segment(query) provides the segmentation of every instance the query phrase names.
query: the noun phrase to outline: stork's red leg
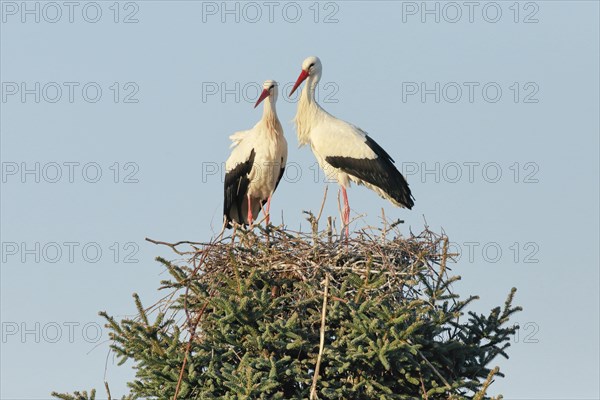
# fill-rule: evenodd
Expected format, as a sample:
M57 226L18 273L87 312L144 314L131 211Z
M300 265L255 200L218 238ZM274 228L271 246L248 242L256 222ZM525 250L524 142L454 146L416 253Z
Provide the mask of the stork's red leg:
M350 236L349 235L349 222L350 210L347 193L347 192L344 186L341 187L342 191L344 204L342 212L343 216L342 216L345 227L346 233L346 237Z
M253 219L251 203L251 199L249 195L247 197L248 208L247 213L248 224L251 225L252 225Z
M271 194L268 198L265 210L266 220L266 225L268 226L270 223L270 210L271 196L272 198Z

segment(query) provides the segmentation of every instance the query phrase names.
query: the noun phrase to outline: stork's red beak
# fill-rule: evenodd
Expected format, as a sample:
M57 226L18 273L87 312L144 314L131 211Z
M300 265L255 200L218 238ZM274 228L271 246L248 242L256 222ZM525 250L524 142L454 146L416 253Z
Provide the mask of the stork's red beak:
M309 75L308 71L302 70L298 78L289 95L290 96L295 92L298 87Z
M263 89L263 90L260 96L255 104L254 108L255 108L266 98L270 95L270 93L268 89Z

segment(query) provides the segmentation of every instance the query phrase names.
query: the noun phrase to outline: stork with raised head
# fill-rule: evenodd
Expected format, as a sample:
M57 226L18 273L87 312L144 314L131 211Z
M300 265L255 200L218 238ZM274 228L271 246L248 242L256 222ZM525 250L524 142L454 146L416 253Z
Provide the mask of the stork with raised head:
M316 101L315 92L322 73L322 64L318 57L310 56L302 62L302 70L290 93L290 97L303 81L307 80L299 99L295 121L300 146L309 144L319 164L329 179L336 179L341 187L344 204L342 219L348 235L348 229L350 210L346 188L350 186L350 181L366 186L396 206L411 209L415 202L407 181L394 165L394 161L389 154L361 129L326 112Z
M266 203L265 212L267 225L269 221L269 214L271 198L283 175L287 158L287 142L283 134L283 130L276 111L276 102L278 95L278 84L271 79L264 82L262 93L256 103L255 108L264 101L263 115L260 121L250 130L237 132L231 136L233 150L225 165L226 172L224 186L224 222L227 227L231 227L232 221L245 226L252 224L254 219Z

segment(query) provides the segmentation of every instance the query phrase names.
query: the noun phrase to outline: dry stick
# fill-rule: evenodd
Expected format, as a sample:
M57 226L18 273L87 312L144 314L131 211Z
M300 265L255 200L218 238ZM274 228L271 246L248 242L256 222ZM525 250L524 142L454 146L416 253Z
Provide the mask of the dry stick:
M182 241L174 243L170 243L161 241L154 240L146 237L145 240L151 243L159 245L164 245L169 247L173 249L177 254L182 255L189 254L192 252L184 252L178 251L176 247L182 244L199 245L206 245L206 243L195 242L187 241Z
M429 362L422 353L418 350L416 351L419 355L434 372L440 379L448 389L453 389L450 385L440 373L434 365Z
M109 358L112 351L113 350L109 348L105 361L104 372L103 379L106 379L106 377L108 365Z
M320 208L319 212L316 218L314 216L310 211L306 212L306 211L303 212L309 215L308 219L311 225L314 246L316 246L318 242L319 227L319 223L326 201L328 190L328 185L325 188L323 199Z
M419 372L421 386L423 391L424 400L428 400L428 396L426 390L423 379L421 372Z
M111 394L108 382L106 381L104 382L106 391L107 392L108 400L112 400Z
M220 241L222 239L226 229L227 229L227 223L225 219L224 218L220 233L219 234L217 237L218 237Z
M310 395L310 400L318 399L316 393L317 387L317 383L324 345L325 337L326 311L327 301L329 282L329 274L326 274L325 283L322 312L321 320L320 339L319 351L312 384Z
M387 220L385 214L384 208L383 207L381 208L382 218L383 227L382 232L382 240L384 243L387 236Z
M193 341L195 337L195 332L198 324L214 292L209 296L209 297L202 307L193 325L192 330L189 341L188 341L182 364L180 371L176 388L173 398L173 400L176 400L179 392L187 362L187 360L191 347Z
M264 222L266 222L267 216L266 214L265 216L263 212L263 217L262 219L253 221L253 224L248 228L250 229L263 223Z
M325 188L324 194L321 206L316 220L318 226L318 223L320 219L325 205L328 192L328 184Z

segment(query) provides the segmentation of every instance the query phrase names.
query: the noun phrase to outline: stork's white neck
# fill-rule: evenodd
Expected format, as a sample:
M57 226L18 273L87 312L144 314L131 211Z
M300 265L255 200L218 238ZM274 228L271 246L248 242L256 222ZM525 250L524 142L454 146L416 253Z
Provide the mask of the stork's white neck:
M263 118L271 118L273 117L277 118L276 106L275 102L272 102L270 97L268 97L264 100L263 111Z
M298 139L300 146L310 143L310 132L312 127L319 117L319 113L326 113L317 102L315 96L317 85L321 77L319 73L308 77L306 84L302 90L298 104L297 113L294 120L297 130Z
M263 115L261 121L267 128L271 132L277 134L282 134L283 130L277 115L276 109L276 105L274 101L272 102L270 97L267 97L264 101L263 111Z

